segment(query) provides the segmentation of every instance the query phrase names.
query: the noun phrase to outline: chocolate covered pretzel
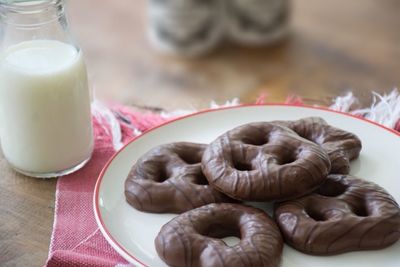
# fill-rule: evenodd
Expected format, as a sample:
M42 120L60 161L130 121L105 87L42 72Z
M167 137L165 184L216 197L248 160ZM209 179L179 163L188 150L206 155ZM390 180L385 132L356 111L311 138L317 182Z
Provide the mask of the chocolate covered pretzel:
M358 157L362 146L360 139L354 134L334 127L330 125L323 119L319 117L311 117L293 121L279 121L273 122L288 127L302 137L318 144L328 153L331 163L331 174L348 174L350 170L350 161Z
M253 201L262 201L279 200L298 197L312 191L323 182L330 170L330 163L328 155L320 146L301 137L289 128L281 126L275 123L259 122L242 125L233 129L220 136L207 147L204 153L202 161L203 171L211 186L235 199Z
M132 168L125 182L125 194L127 202L136 209L143 211L158 213L180 213L206 204L218 202L231 202L233 200L209 186L208 182L201 170L201 158L207 145L183 142L158 146L154 148L141 157Z
M323 255L330 255L359 250L373 250L388 247L397 241L400 237L400 209L394 198L378 185L351 176L341 175L329 175L326 181L313 194L297 199L278 204L275 210L275 216L286 243L298 250L308 254Z
M162 227L155 240L155 244L157 252L160 258L170 266L195 267L207 267L211 266L216 267L257 266L274 267L279 265L280 260L283 247L283 241L278 228L275 223L267 214L260 210L255 208L237 204L220 203L218 204L210 204L184 213L173 219ZM238 243L232 246L227 245L221 238L230 236L235 236L241 239Z

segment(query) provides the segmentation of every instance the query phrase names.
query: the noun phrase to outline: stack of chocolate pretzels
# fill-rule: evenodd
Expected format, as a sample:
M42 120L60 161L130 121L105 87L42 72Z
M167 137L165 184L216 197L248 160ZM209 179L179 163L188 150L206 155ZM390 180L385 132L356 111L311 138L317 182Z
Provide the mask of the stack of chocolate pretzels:
M394 198L378 185L349 175L350 161L358 157L362 143L356 135L331 126L320 118L306 118L295 121L256 122L237 127L223 134L208 145L183 142L163 145L151 150L140 158L133 167L125 182L125 194L127 202L138 210L159 213L182 213L163 226L155 241L156 250L160 258L170 266L191 266L195 267L214 266L279 266L284 242L303 253L318 255L332 255L351 251L380 249L394 244L400 237L400 209ZM274 220L264 211L240 203L246 201L275 202ZM229 247L221 238L234 235L240 239L238 244Z

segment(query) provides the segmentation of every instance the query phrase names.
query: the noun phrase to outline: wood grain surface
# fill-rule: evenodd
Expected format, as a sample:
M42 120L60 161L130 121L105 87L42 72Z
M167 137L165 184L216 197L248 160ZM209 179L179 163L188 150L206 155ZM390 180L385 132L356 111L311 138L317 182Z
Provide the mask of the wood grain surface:
M292 33L286 41L271 47L245 48L230 44L223 44L218 50L203 58L191 60L158 55L151 47L146 37L145 0L133 1L129 0L107 1L85 0L70 0L69 5L69 15L72 31L85 54L89 72L91 85L97 97L110 99L134 106L171 110L179 108L206 108L212 99L222 102L238 96L242 102L253 102L260 93L267 92L271 101L281 101L291 92L301 95L310 103L329 104L334 96L352 89L365 105L370 102L370 91L387 92L400 84L399 74L400 68L400 0L370 0L358 1L336 0L293 0ZM56 180L33 179L14 173L0 153L0 266L40 266L44 264L47 256L53 221L55 190Z

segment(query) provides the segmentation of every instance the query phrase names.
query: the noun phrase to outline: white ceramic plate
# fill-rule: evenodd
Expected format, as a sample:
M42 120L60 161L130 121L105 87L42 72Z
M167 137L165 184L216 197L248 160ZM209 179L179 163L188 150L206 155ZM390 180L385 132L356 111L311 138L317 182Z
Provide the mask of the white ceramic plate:
M178 141L187 141L203 143L208 143L224 132L238 125L256 121L283 120L292 120L312 116L319 116L325 119L330 124L352 132L358 135L363 143L363 148L359 159L352 163L351 173L367 180L376 182L385 188L400 202L400 182L399 177L400 155L400 139L398 134L394 132L367 121L343 114L316 108L279 105L270 105L266 106L244 106L200 113L173 121L151 130L132 141L114 156L103 170L97 182L94 197L94 206L96 219L103 234L108 241L126 260L139 266L166 266L157 255L154 245L154 240L161 227L176 215L172 214L155 214L139 212L127 204L124 197L124 181L131 167L139 157L152 148L158 145ZM304 266L364 266L375 266L396 267L400 266L400 241L385 250L362 252L352 252L336 256L320 257L303 254L287 246L284 247L281 267Z

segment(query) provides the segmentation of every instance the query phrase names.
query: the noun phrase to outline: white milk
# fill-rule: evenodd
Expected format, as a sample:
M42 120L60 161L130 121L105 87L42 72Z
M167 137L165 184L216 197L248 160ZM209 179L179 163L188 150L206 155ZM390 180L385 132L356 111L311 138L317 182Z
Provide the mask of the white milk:
M75 47L58 41L44 40L34 40L20 43L10 47L0 55L0 139L3 152L8 161L16 168L24 172L33 173L53 173L62 171L72 168L88 159L92 153L93 142L90 109L90 99L85 65L81 54Z

